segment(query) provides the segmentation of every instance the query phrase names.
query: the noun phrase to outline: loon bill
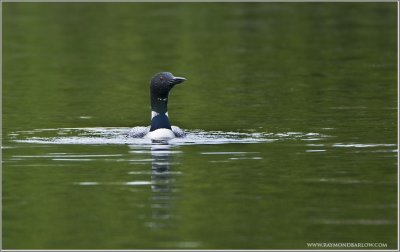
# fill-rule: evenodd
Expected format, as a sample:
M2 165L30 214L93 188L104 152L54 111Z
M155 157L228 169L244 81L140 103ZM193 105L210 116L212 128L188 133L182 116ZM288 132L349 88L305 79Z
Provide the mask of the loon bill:
M169 119L167 107L169 93L174 86L183 82L187 79L173 76L170 72L160 72L155 75L151 80L150 85L150 96L152 112L151 113L151 125L147 127L135 127L130 130L129 136L134 137L142 137L149 138L153 140L166 140L171 139L177 137L185 137L185 134L183 130L176 126L171 126Z

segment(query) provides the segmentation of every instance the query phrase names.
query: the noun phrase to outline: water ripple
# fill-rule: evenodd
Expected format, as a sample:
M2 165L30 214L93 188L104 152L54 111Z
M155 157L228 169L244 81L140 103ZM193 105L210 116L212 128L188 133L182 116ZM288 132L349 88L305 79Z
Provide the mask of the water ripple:
M36 129L29 131L21 131L13 132L8 135L14 142L41 144L78 144L88 145L121 144L138 145L140 146L153 144L150 139L128 137L128 133L131 128L126 127L114 128L97 127L95 128L70 128L48 129ZM282 140L298 139L312 141L318 139L320 140L327 136L313 132L309 133L295 132L276 133L262 132L241 132L205 131L197 130L184 130L187 134L185 138L177 138L167 141L171 145L187 145L210 144L245 143L259 143L272 142Z
M363 148L380 147L391 147L398 146L395 144L372 144L374 143L369 144L365 144L351 143L347 144L341 143L337 143L332 145L334 147L351 148Z

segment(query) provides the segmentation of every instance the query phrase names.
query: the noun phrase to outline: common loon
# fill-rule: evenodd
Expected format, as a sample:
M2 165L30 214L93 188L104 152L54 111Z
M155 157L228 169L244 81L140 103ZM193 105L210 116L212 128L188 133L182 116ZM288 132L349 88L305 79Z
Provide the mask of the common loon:
M183 130L176 126L171 126L169 120L167 108L168 100L168 96L171 89L176 85L181 83L185 81L186 79L182 77L175 77L169 72L161 72L153 76L150 83L150 96L152 112L151 113L151 125L147 127L133 127L129 133L129 136L138 138L141 137L149 138L153 140L166 140L171 139L177 137L184 137L185 135Z

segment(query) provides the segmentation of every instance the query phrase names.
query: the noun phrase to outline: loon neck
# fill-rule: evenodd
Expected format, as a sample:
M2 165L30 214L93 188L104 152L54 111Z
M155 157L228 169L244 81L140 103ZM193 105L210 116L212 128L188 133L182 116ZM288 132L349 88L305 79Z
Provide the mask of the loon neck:
M160 94L152 91L151 94L151 105L152 109L151 118L151 126L150 131L152 131L163 128L166 129L171 129L171 125L169 121L167 109L168 99L168 93Z
M172 129L171 125L169 121L168 112L164 113L158 113L154 111L152 111L151 116L151 124L150 131L152 131L163 128L164 129Z
M168 97L168 93L165 97L161 97L152 93L151 94L151 105L152 111L153 111L159 114L165 114L167 113Z
M154 111L152 111L151 114L151 119L152 119L156 116L160 115L161 114ZM164 113L165 116L168 117L169 117L168 112Z

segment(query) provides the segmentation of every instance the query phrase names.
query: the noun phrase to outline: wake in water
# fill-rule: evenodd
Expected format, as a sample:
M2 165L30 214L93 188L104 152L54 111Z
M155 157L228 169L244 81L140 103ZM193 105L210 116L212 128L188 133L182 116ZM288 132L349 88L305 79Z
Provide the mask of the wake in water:
M112 144L147 145L152 144L151 139L141 138L134 138L129 136L130 128L111 128L98 127L94 128L70 128L48 129L37 129L30 131L19 131L8 134L12 141L24 143L47 144L97 144L95 145ZM187 136L183 138L177 138L169 140L167 144L174 145L186 145L209 144L244 143L251 143L270 142L288 139L319 140L325 137L321 134L315 133L289 132L283 133L273 133L261 132L257 133L251 132L230 132L214 131L192 130L185 130Z

